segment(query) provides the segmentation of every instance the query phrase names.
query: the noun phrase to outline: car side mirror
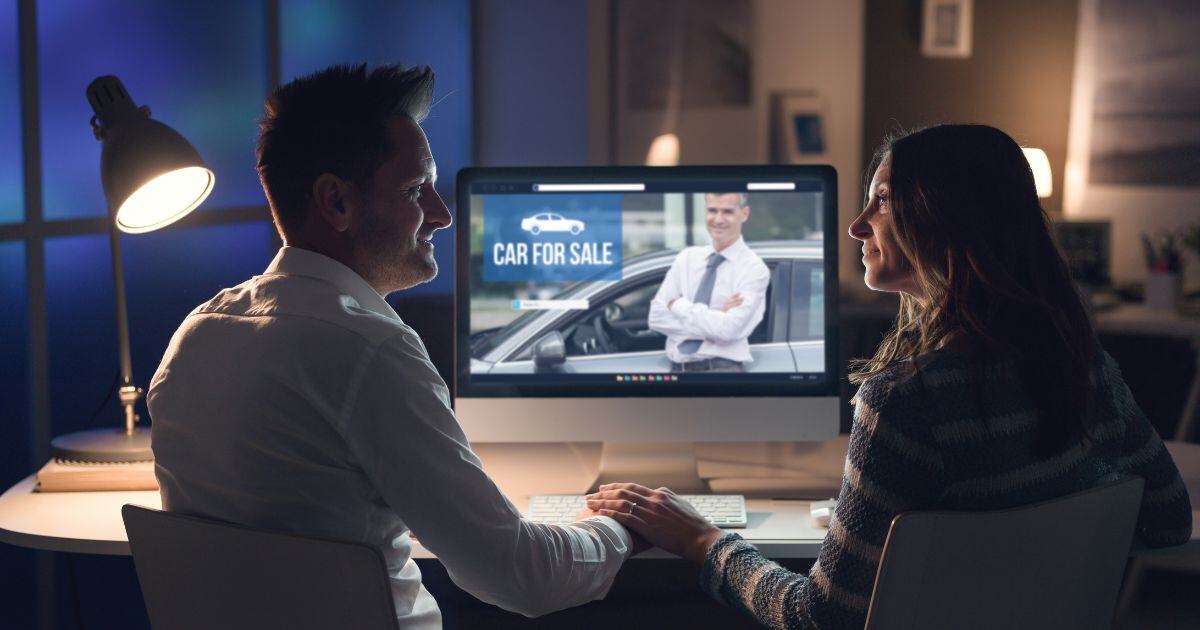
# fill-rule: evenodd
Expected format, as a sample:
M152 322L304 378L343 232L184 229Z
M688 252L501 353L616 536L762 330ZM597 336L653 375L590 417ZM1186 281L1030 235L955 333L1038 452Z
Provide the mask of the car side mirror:
M533 360L537 371L551 371L566 361L565 340L561 332L553 331L539 338L533 348Z

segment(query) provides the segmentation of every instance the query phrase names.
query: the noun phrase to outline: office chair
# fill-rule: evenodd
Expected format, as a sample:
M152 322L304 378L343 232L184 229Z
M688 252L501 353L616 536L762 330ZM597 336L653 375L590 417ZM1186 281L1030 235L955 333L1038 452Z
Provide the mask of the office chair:
M1124 586L1118 604L1118 614L1129 611L1135 602L1145 571L1149 569L1157 569L1188 573L1200 573L1200 553L1196 552L1197 545L1193 540L1182 548L1176 547L1152 550L1144 549L1132 558L1127 568ZM1177 441L1166 441L1165 445L1175 463L1186 486L1189 490L1194 522L1200 522L1200 471L1200 444Z
M368 545L256 529L126 504L121 509L138 577L153 628L171 630L288 628L294 630L340 628L360 630L398 629L384 558L378 550Z
M935 628L1012 629L1090 629L1111 627L1126 561L1129 555L1144 483L1141 478L1134 477L1032 505L990 512L908 512L896 516L886 539L868 613L868 630Z

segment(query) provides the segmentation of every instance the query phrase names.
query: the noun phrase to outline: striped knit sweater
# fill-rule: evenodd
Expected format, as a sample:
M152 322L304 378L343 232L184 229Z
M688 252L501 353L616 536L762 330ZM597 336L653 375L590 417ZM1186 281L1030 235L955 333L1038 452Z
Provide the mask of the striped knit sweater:
M940 350L892 368L868 380L860 387L838 504L818 558L808 575L792 573L762 556L756 548L731 532L709 550L700 576L700 587L725 605L740 609L772 628L863 628L881 552L892 518L903 511L934 509L972 511L1002 509L1066 495L1118 476L1140 475L1146 483L1136 531L1140 540L1155 547L1185 543L1191 532L1191 510L1185 486L1164 445L1133 399L1114 361L1104 352L1097 368L1099 415L1090 449L1074 446L1049 457L1037 454L1039 414L1019 381L1015 363L980 362L967 353Z

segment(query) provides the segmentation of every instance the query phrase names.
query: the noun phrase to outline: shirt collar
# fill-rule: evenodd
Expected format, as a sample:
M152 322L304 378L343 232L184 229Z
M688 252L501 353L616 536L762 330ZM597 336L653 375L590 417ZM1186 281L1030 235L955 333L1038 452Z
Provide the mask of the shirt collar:
M730 261L735 261L747 252L750 251L748 247L745 243L743 237L739 236L739 239L720 253L723 258ZM709 254L715 253L715 249L711 243L707 246Z
M391 306L357 273L343 264L322 254L298 247L283 246L278 252L264 273L302 276L318 279L332 284L343 294L353 299L363 308L380 315L398 321L399 317Z

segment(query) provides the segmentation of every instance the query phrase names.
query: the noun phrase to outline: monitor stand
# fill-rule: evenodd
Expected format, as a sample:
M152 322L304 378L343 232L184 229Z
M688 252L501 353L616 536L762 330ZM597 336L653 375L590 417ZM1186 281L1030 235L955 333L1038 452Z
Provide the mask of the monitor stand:
M631 482L652 488L666 487L679 494L704 494L709 492L708 484L699 477L694 442L604 442L602 447L600 469L588 492L596 492L600 485L619 482Z

